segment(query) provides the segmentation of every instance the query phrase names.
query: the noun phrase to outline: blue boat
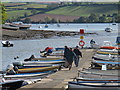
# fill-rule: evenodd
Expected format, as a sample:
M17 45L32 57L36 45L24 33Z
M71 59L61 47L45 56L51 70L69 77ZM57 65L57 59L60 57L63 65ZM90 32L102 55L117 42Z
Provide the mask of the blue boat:
M3 76L5 79L12 78L12 79L17 78L24 78L25 80L25 78L29 79L27 78L31 79L36 78L40 78L44 76L45 75L51 74L56 71L52 70L50 71L39 72L31 73L18 73L17 75L17 73L13 75L8 75L4 74Z

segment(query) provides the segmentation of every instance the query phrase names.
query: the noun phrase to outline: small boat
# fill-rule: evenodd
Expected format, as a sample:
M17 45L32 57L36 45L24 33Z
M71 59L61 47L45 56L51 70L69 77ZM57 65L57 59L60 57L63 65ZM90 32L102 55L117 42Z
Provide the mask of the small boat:
M78 81L71 81L73 82L68 82L68 89L72 89L85 88L102 88L107 87L107 89L111 88L109 89L113 88L117 88L120 87L120 81L82 81L76 82Z
M55 70L60 68L60 65L53 65L55 66L42 67L38 67L30 68L26 68L18 69L17 73L28 73L41 72L46 71Z
M109 52L97 51L97 54L110 55L108 54L114 55L118 55L118 52Z
M36 64L58 64L62 63L60 64L65 63L65 60L63 59L60 59L56 60L36 60L28 61L20 62L25 65Z
M10 23L5 23L7 24L3 24L2 27L3 29L14 30L18 30L20 28L17 26L10 26Z
M64 51L64 48L55 48L56 51Z
M1 42L3 47L13 47L13 43L10 41L3 41Z
M105 28L106 33L107 32L111 32L112 30L112 28Z
M99 48L102 49L115 49L119 50L120 48L112 46L103 46Z
M27 85L27 81L26 84L24 80L5 80L2 82L0 82L0 85L2 85L2 90L15 90L25 85ZM2 77L2 79L3 79L3 78Z
M6 72L7 75L11 74L15 74L26 73L32 73L41 72L55 70L60 69L61 65L58 64L45 67L33 67L33 66L25 68L18 68L14 66L11 64L9 65L8 66Z
M112 25L116 25L116 23L112 23Z
M62 65L60 64L49 64L37 65L17 65L16 63L16 66L13 62L13 65L19 69L30 68L36 68L45 67L49 67L57 65Z
M102 66L105 65L106 67L106 69L120 69L120 62L118 61L119 62L115 61L105 61L97 60L93 60L91 66L92 69L102 69Z
M59 60L57 61L61 60L64 60L64 58L59 58L55 57L57 58L34 58L30 61L54 61Z
M10 26L15 27L19 27L20 30L26 30L30 28L31 26L32 25L25 24L22 22L14 22L10 23Z
M100 49L97 51L105 52L118 53L118 50L116 49Z
M95 63L108 64L120 64L120 61L108 61L98 60L94 60L91 62Z
M111 54L108 55L96 54L92 57L94 60L98 60L109 61L118 61L119 60L119 56L115 55L111 55Z
M48 28L48 25L46 23L45 28Z
M77 77L76 79L77 83L79 81L120 81L118 78L87 78L81 77Z
M82 71L79 71L78 75L79 74L78 76L80 76L81 72L82 74L86 74L88 77L90 75L87 75L88 74L95 75L103 77L101 76L105 76L109 77L107 76L112 77L118 77L116 78L120 77L119 73L120 71L120 70L106 70L92 69L86 69ZM95 76L95 77L96 77L97 76Z
M19 73L8 75L6 74L5 73L3 77L6 79L10 79L8 78L12 79L10 78L15 79L19 79L17 78L22 79L22 78L25 79L29 79L27 78L32 79L36 78L34 79L39 78L40 78L44 77L49 74L51 74L56 71L52 70L50 71L39 72L31 73Z

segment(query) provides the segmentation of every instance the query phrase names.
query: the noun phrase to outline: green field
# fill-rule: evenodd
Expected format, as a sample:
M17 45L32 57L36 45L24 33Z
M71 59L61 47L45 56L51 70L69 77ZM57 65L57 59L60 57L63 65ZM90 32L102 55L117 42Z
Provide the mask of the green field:
M36 4L24 4L26 5L15 6L11 7L7 7L10 9L15 8L19 9L20 8L24 9L31 8L46 8L47 6L48 5Z
M28 16L33 14L30 12L33 10L27 10L27 8L32 8L37 11L35 12L37 13L42 12L40 10L36 10L36 9L41 8L45 8L48 6L44 4L34 3L4 3L5 7L6 7L7 13L9 19L13 17L20 17L25 15L23 14L27 13ZM19 10L20 9L22 10Z
M104 14L109 14L118 13L118 9L116 5L106 5L98 6L94 6L90 5L92 6L68 6L59 8L45 13L54 14L64 15L77 16L88 16L92 13L99 14L99 15Z
M58 2L57 4L51 4L35 3L29 3L25 2L27 3L5 3L5 6L7 11L8 19L10 19L14 17L16 17L17 20L17 17L26 18L26 15L24 14L27 14L27 16L31 16L31 15L33 16L40 13L41 12L45 14L46 12L46 14L59 15L74 16L78 16L89 17L92 13L97 14L98 17L102 16L104 14L106 16L108 16L107 15L111 17L107 17L105 18L107 19L111 19L107 21L113 20L112 19L112 17L111 16L116 13L119 14L118 11L118 4L109 3L101 4L100 3L96 4L90 4L84 3L79 5L69 4L68 5L66 4L59 6ZM33 10L36 10L34 14Z
M8 18L14 17L23 16L25 12L26 13L29 15L31 14L31 11L29 10L13 10L15 11L11 11L7 12L8 16Z

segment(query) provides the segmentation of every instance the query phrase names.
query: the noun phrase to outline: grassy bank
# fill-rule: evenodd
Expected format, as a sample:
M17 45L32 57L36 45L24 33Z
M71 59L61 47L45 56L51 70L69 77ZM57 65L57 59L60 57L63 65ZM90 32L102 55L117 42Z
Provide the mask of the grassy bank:
M30 17L33 16L35 17L33 18L37 18L38 21L42 21L41 18L44 19L43 23L45 20L46 16L45 14L49 15L47 16L49 20L48 21L53 19L55 18L50 16L52 15L53 17L54 15L58 17L61 15L63 15L60 19L61 22L63 22L65 21L62 21L62 18L66 18L63 16L73 16L73 20L72 18L73 22L75 17L76 20L76 16L79 17L83 16L84 18L87 17L88 17L93 13L99 16L98 17L99 19L101 15L102 16L105 15L105 19L110 18L109 20L103 22L108 22L110 21L111 23L113 15L113 14L117 13L118 15L118 4L114 3L105 3L99 4L101 3L90 4L84 3L86 4L66 4L62 5L59 3L54 4L52 3L53 4L43 3L5 3L6 8L8 17L8 19L12 20L16 18L16 20L20 18L20 19L24 20L22 19L28 17L32 20L30 21L37 22L32 18ZM45 17L41 17L40 13L45 15ZM38 15L39 15L39 18L35 16ZM70 20L66 20L65 23L66 22ZM56 18L55 19L56 21Z
M108 14L117 13L118 12L118 8L117 5L108 5L105 4L101 5L95 5L81 6L68 6L57 8L59 9L52 10L48 12L45 13L54 14L64 15L77 16L88 16L92 13L95 12L93 13L101 15L104 14Z

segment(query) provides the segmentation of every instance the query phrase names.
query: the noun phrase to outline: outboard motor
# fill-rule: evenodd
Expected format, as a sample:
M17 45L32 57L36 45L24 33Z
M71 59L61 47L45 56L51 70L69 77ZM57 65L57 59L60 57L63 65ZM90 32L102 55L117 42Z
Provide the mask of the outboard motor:
M31 55L31 57L27 59L23 60L26 61L30 61L36 57L33 55Z
M14 67L13 64L9 64L11 65L8 65L6 71L6 75L13 75L17 73L14 71Z

